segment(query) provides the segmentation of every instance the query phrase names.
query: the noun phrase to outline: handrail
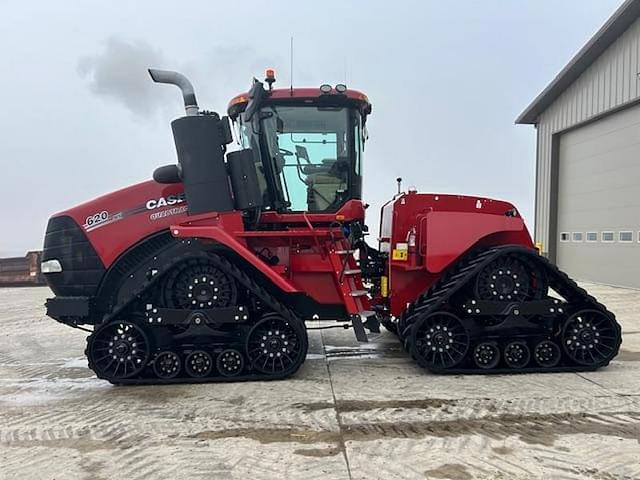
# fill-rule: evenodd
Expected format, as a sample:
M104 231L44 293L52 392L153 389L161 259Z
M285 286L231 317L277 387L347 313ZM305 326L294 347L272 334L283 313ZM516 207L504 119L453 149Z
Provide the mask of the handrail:
M306 212L302 212L303 217L309 229L320 252L322 258L324 259L325 257L324 249L321 246L315 229L309 219Z

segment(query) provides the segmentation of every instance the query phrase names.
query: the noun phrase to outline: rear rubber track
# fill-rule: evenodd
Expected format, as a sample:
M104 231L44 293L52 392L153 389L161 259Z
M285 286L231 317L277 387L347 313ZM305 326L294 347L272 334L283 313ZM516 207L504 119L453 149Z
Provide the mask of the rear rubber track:
M621 341L621 329L613 314L566 274L544 257L538 255L532 250L517 246L499 246L471 255L449 270L443 277L405 309L398 322L398 336L404 347L421 366L435 373L448 374L530 373L591 371L606 366L618 352ZM567 310L561 314L557 312L553 320L555 326L552 332L541 331L531 336L544 340L550 337L559 344L562 357L556 366L542 367L529 360L524 368L513 368L505 366L501 360L494 368L480 369L472 359L474 347L481 342L483 336L478 336L478 318L465 318L460 298L468 298L474 282L483 269L501 257L511 255L525 259L531 265L536 265L544 270L549 287L559 294L566 302ZM570 314L584 310L593 310L609 318L615 331L614 353L603 361L592 365L580 365L567 356L560 341L562 326ZM437 313L452 313L460 317L470 340L464 359L450 368L434 368L426 364L416 349L416 330L418 322ZM509 341L527 341L527 336L508 338L500 338L500 326L490 328L492 340L503 345Z

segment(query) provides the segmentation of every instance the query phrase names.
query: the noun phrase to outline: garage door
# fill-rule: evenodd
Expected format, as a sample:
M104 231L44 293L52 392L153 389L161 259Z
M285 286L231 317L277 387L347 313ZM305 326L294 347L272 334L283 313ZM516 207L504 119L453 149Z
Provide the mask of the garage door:
M635 106L588 125L562 135L560 139L558 188L557 261L561 268L577 279L640 288L640 106Z

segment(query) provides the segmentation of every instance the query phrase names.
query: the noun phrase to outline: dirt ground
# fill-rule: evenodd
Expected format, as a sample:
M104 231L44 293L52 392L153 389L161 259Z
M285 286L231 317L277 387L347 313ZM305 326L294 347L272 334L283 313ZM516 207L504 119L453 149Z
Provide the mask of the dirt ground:
M44 316L43 302L50 293L46 288L0 289L0 479L238 479L475 479L576 478L609 479L640 478L640 291L589 285L588 289L616 313L625 331L621 355L607 368L593 373L480 376L434 376L415 367L391 334L384 332L367 344L356 344L350 331L330 330L312 332L309 358L295 377L287 381L168 386L114 387L95 378L83 359L85 333L62 326Z

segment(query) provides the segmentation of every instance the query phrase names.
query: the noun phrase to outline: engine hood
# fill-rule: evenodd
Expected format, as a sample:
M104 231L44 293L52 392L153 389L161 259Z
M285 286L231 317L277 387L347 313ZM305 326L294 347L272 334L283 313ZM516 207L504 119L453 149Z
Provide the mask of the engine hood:
M105 266L110 265L119 254L138 241L157 232L168 228L173 223L178 223L187 217L187 205L182 184L163 185L153 181L146 181L104 195L56 214L52 217L66 216L71 217L85 234Z

